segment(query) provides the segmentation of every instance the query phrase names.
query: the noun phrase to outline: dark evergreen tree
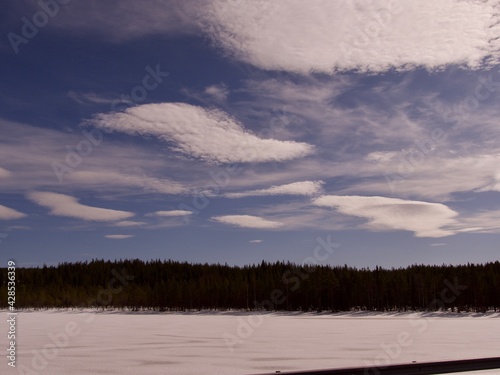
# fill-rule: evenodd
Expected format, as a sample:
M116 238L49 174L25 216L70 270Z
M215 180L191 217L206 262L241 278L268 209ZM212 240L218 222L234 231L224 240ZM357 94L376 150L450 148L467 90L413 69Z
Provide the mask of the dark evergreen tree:
M57 267L21 268L16 269L16 308L84 307L171 310L200 309L261 309L299 311L333 311L364 310L393 311L449 309L456 311L473 311L482 312L492 309L496 311L500 308L500 265L498 261L479 265L471 264L455 266L449 265L434 266L414 265L406 268L388 269L377 267L373 270L339 266L318 265L314 266L280 262L271 263L264 261L259 264L240 267L217 264L191 264L180 262L155 260L146 262L139 260L122 260L116 261L92 260L91 262L61 263ZM1 268L0 307L7 308L7 268Z

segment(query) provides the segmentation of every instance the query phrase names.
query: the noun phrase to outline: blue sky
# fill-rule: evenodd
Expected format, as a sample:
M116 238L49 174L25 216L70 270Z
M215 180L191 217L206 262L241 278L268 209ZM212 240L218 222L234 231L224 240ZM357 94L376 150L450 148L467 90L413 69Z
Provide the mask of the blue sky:
M500 12L494 2L456 1L397 2L263 1L112 1L48 0L9 2L0 16L3 37L0 43L0 262L13 258L27 266L104 258L172 259L193 262L243 264L279 260L302 262L313 255L319 237L341 245L323 262L364 267L495 261L499 259L500 219L500 136L498 122L500 79Z

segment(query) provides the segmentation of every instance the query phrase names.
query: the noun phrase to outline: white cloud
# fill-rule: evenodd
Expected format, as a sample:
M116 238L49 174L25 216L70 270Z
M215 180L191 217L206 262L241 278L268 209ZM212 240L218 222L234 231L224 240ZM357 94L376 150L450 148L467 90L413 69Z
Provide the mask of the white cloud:
M224 194L225 197L230 198L240 198L254 196L263 196L286 195L299 195L312 196L321 192L324 181L301 181L303 182L298 182L282 185L273 186L266 189L262 189L246 191L235 193L228 193Z
M91 221L112 221L125 219L134 216L134 213L130 212L122 211L111 209L107 209L84 205L79 203L77 199L71 196L62 194L47 192L33 192L28 194L28 198L34 202L51 210L52 215L71 217Z
M249 243L261 243L264 241L262 240L250 240Z
M134 227L141 226L147 224L146 222L130 221L122 221L114 223L114 226L121 227Z
M110 239L126 239L134 237L134 235L126 235L120 234L116 234L114 235L106 235L103 237Z
M383 0L361 3L325 0L301 1L303 0L245 2L226 0L216 0L207 5L203 22L205 31L231 56L264 69L283 70L301 73L320 72L330 73L339 70L383 71L393 67L397 69L411 69L418 65L430 69L441 68L451 64L462 64L476 69L487 59L497 63L499 56L499 47L500 26L498 22L499 10L494 1L464 1L444 0L440 1L424 0L416 2Z
M229 94L229 90L226 85L222 84L218 85L212 85L205 88L204 93L214 98L216 101L223 102L226 100Z
M385 163L389 162L393 162L401 154L400 152L392 151L374 151L365 156L364 160L368 161Z
M267 229L272 229L281 227L284 223L273 221L267 220L263 218L257 216L247 215L226 215L213 217L212 216L212 220L225 224L231 225L244 228Z
M121 42L150 35L206 34L229 55L264 69L277 69L303 73L314 71L330 73L336 70L360 69L379 72L390 68L407 69L422 66L432 69L452 64L461 64L476 68L485 60L498 61L499 13L495 0L477 1L434 0L408 1L380 0L358 3L354 2L321 0L257 1L214 0L209 2L161 0L152 0L145 4L127 0L111 4L95 0L89 0L84 3L74 2L66 6L69 10L64 17L54 17L49 26L77 33L97 33L109 41Z
M10 176L11 174L11 172L4 168L0 167L0 178L5 178Z
M344 230L350 228L355 219L350 218L343 215L336 215L336 217L332 217L331 212L320 207L311 205L310 201L295 200L283 203L271 203L267 205L257 205L253 207L250 213L255 216L264 217L269 220L283 223L283 230L301 230L305 229L334 231L335 230Z
M244 129L242 125L223 111L214 109L210 110L183 103L160 103L143 105L126 109L125 112L116 113L100 114L90 121L94 125L109 131L120 131L128 134L154 136L166 142L174 143L173 150L208 161L221 163L283 161L302 157L312 153L314 147L306 143L268 139L262 139Z
M182 210L173 210L169 211L156 211L156 212L152 214L147 214L151 216L152 215L163 217L180 217L192 215L193 213L192 211Z
M0 220L4 220L19 219L27 216L25 214L13 209L7 207L2 205L0 205Z
M339 213L368 219L367 227L373 230L405 230L414 232L416 237L443 237L455 234L455 230L445 228L457 223L455 219L458 214L445 205L437 203L433 203L418 201L404 200L395 198L356 196L343 196L328 195L317 198L313 202L314 205L335 208Z

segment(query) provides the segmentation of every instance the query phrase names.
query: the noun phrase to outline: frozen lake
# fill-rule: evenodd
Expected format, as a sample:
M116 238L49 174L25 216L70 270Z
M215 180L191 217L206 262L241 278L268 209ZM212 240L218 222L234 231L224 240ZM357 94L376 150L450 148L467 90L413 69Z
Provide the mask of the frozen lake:
M250 374L282 371L404 363L414 361L444 360L499 356L500 340L500 314L456 316L444 314L378 314L368 313L330 314L273 314L251 315L244 313L193 313L179 314L167 313L155 314L141 313L61 311L50 310L42 312L21 312L18 316L17 369L10 368L4 355L0 368L0 374L36 374L59 375L108 374L152 375L157 374ZM2 348L8 348L6 318L0 322ZM500 370L496 371L473 372L468 374L500 374Z

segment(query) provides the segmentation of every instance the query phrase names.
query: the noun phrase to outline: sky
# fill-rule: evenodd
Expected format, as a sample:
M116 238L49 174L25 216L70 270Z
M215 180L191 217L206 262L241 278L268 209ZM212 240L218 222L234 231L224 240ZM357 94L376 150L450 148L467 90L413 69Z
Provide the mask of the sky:
M500 127L500 5L498 1L319 1L251 1L237 0L189 1L7 0L0 15L0 263L13 259L25 267L99 259L161 259L241 265L278 260L364 267L402 267L414 264L444 264L482 263L500 259Z

